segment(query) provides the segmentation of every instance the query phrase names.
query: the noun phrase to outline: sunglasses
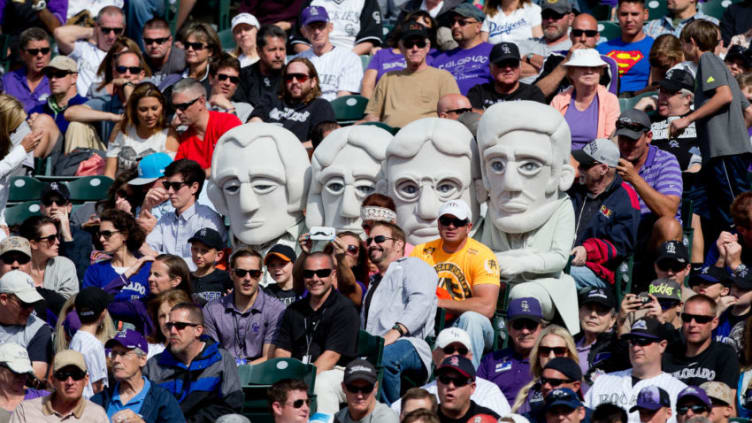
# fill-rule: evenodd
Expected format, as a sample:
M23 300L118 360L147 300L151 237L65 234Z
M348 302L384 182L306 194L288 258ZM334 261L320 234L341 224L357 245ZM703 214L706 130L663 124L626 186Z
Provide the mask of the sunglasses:
M446 216L441 216L438 220L441 225L444 226L448 226L452 225L457 228L463 227L467 225L469 223L467 219L462 219L454 218Z
M454 354L456 351L459 355L463 356L467 355L468 351L469 351L466 347L462 346L454 346L450 345L445 347L442 350L445 354L450 355Z
M57 198L46 198L42 200L42 202L45 207L49 207L53 205L54 204L59 207L67 205L67 201Z
M48 69L43 72L44 75L49 79L55 78L58 79L64 78L70 74L70 72L64 70Z
M359 247L356 245L348 245L346 248L347 253L351 254L352 255L357 255L359 251Z
M188 102L184 103L173 103L173 105L176 109L184 112L188 108L190 107L197 101L202 97L200 96Z
M186 322L168 322L165 324L168 330L172 330L170 329L175 328L179 331L183 330L187 327L196 327L200 325L196 323Z
M551 387L555 388L565 383L572 383L573 381L574 380L551 378L541 377L540 380L541 385L549 384Z
M99 236L104 237L104 239L109 240L113 234L121 232L117 230L113 231L105 230L103 231L99 231Z
M567 348L565 347L553 347L539 346L539 350L538 351L539 355L546 356L548 356L553 352L556 357L563 357L565 356L567 352Z
M712 321L715 316L700 315L685 313L681 313L681 318L684 323L689 323L693 320L700 324L706 324Z
M332 269L328 268L324 269L318 269L314 270L308 269L304 269L302 273L304 278L309 279L314 277L314 275L318 276L320 278L324 278L330 276L332 272Z
M647 128L646 128L642 125L638 123L627 123L619 121L617 121L616 126L617 129L625 129L634 131L638 132L642 132L647 131Z
M656 342L656 340L648 338L643 338L637 337L639 338L631 338L627 341L633 346L637 346L644 347L652 344Z
M479 23L478 21L474 20L469 20L454 18L451 22L450 27L454 25L454 24L458 24L461 26L465 26L470 24Z
M180 190L183 185L187 185L187 183L180 181L172 181L174 182L166 181L162 181L163 187L164 185L165 190L169 191L171 187L175 192L176 192Z
M165 43L166 42L171 38L169 37L164 37L162 38L144 38L143 40L145 45L150 45L154 43L161 44Z
M450 113L461 114L472 111L472 108L457 108L459 109L455 109L447 110L446 113Z
M589 38L595 37L598 33L598 31L596 30L591 30L571 29L571 34L576 37L580 37L584 34L585 35Z
M671 271L677 273L685 269L686 265L670 259L667 259L656 262L657 267L661 270L666 272Z
M455 387L462 387L467 385L471 381L466 377L454 377L446 375L441 375L437 378L442 384L447 385L450 383L453 383Z
M69 377L76 381L80 381L86 376L86 372L85 372L80 369L76 368L70 369L62 369L55 372L53 374L55 378L60 381L66 381Z
M59 234L56 233L45 237L41 237L37 238L37 241L45 241L51 244L55 242L55 241L59 241Z
M239 278L244 278L248 273L252 279L257 279L261 276L262 272L260 269L233 269L233 273Z
M51 50L49 47L44 47L46 48L26 49L27 53L33 56L37 56L40 52L44 55L45 55L49 54Z
M284 77L285 82L290 82L294 80L294 79L301 83L302 83L306 82L309 78L310 76L306 74L300 73L288 73L290 74L285 74Z
M217 79L220 81L224 81L229 79L230 82L234 84L238 84L240 80L241 79L237 76L233 76L225 74L217 74Z
M98 28L105 34L109 34L111 32L116 33L114 34L119 35L123 32L124 28L114 27L102 27Z
M539 322L527 319L516 319L511 324L512 328L519 331L520 330L527 329L531 331L535 330L539 326Z
M15 262L22 265L27 263L30 261L30 257L26 256L25 254L13 252L10 252L0 256L1 261L6 264L11 264Z
M419 48L425 48L427 44L425 40L421 39L422 40L407 40L403 42L405 48L408 49L412 49L415 45Z
M547 10L543 12L542 12L541 16L543 20L547 20L550 19L555 20L559 20L565 16L565 14L560 14L555 12L551 10Z
M199 42L184 42L185 48L186 50L191 49L195 50L196 51L205 49L209 45Z
M694 405L690 406L687 406L677 407L677 411L679 415L685 415L691 409L694 414L699 414L708 411L707 407L702 405Z
M366 394L373 392L375 386L372 384L367 385L363 386L357 386L350 384L346 384L345 386L348 391L355 394L359 393Z
M141 72L142 68L139 66L116 66L116 71L121 74L126 74L124 73L129 72L131 74L137 74Z
M506 59L495 63L496 67L500 69L511 68L518 68L520 65L520 61L516 59Z
M307 398L305 399L299 399L292 402L292 407L296 409L297 409L301 408L304 404L310 406L311 402L311 398Z
M381 244L385 242L387 240L391 240L394 238L383 236L385 235L379 235L374 237L370 237L366 239L366 244L367 246L374 242L377 244Z

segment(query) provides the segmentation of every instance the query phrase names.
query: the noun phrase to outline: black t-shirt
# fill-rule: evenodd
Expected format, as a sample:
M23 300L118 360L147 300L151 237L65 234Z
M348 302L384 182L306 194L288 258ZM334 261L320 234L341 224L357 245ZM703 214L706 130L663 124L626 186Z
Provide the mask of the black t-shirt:
M287 307L296 301L302 298L293 289L287 290L283 290L279 285L275 284L271 284L264 288L265 293L278 299Z
M662 363L664 371L671 374L676 378L689 385L697 386L706 381L718 381L726 383L729 387L736 387L739 377L739 363L734 349L729 345L713 341L707 349L695 357L685 357L683 353L683 346L664 354Z
M255 108L269 105L276 102L280 87L281 81L281 70L271 75L263 75L260 70L260 62L257 62L252 65L242 68L240 72L240 84L233 97L233 101L250 103Z
M233 288L233 284L227 272L216 268L214 271L203 277L192 276L192 288L194 300L202 305L212 300L220 298L227 293L227 291Z
M309 295L286 308L281 321L277 338L274 342L275 346L291 352L292 357L301 360L308 355L312 364L326 349L342 354L337 364L344 366L355 357L358 333L360 326L360 318L352 302L332 288L323 305L316 312L309 306Z
M468 422L470 418L476 415L481 414L487 414L494 417L495 420L501 417L498 414L492 410L478 405L473 401L471 400L471 404L469 409L467 413L463 416L457 419L451 418L444 415L440 406L438 410L439 421L442 423L464 423Z
M319 123L325 121L337 121L334 112L329 102L321 98L317 98L306 104L302 103L296 105L292 105L279 101L272 105L259 107L253 110L251 117L260 117L264 122L273 123L278 123L295 134L302 143L310 139L310 131Z
M536 101L541 103L545 103L545 99L540 89L536 86L523 83L520 83L518 89L509 94L500 94L495 91L493 83L485 83L476 85L469 90L467 96L470 101L473 108L484 110L493 105L499 102L507 101L526 100Z
M662 150L667 151L675 155L682 171L686 171L690 164L694 162L701 163L702 161L696 130L694 122L688 127L677 137L669 138L669 130L670 122L680 118L679 116L666 118L659 117L651 123L651 129L653 136L651 143Z

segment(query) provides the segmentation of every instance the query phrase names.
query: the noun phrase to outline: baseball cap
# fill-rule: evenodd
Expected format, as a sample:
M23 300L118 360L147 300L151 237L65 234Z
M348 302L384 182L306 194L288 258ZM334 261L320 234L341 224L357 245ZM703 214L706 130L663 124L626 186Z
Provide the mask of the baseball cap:
M221 235L215 230L211 228L202 228L195 233L188 241L189 243L194 242L198 242L202 243L210 248L218 250L222 250L224 245Z
M592 288L584 293L580 298L579 302L581 306L588 303L594 303L603 305L612 309L616 307L615 298L611 290L607 288Z
M289 262L295 262L297 257L293 249L289 246L281 244L276 244L268 251L264 259L265 266L273 255Z
M377 381L377 372L374 366L366 360L362 359L357 359L350 362L345 368L343 381L346 384L356 381L364 381L373 384Z
M26 255L31 258L30 245L27 239L20 236L11 236L0 242L0 256L1 256L9 252L15 251L20 252Z
M634 109L630 109L621 113L616 123L616 127L615 136L624 136L633 140L637 139L645 132L650 130L651 124L649 117L645 112Z
M75 302L75 310L81 320L88 319L97 318L106 308L112 300L112 297L100 288L98 287L88 287L83 289L76 295Z
M19 270L12 270L0 277L0 293L13 294L24 303L31 304L44 300L34 287L34 282L30 275Z
M742 45L734 45L730 46L723 60L733 60L738 59L743 61L743 66L748 68L752 66L749 49L745 49Z
M607 139L600 138L592 141L579 150L576 150L572 152L573 157L581 164L585 167L589 167L597 163L601 163L613 168L619 165L620 154L618 146L613 142Z
M59 352L54 356L53 363L53 372L56 372L61 369L68 366L74 366L85 372L87 371L87 367L83 356L80 352L68 349Z
M548 10L552 10L559 14L566 14L572 12L572 6L568 0L543 0L540 5L542 12Z
M661 299L681 301L682 298L681 285L672 279L668 278L659 278L654 280L649 284L647 293L655 296L656 298Z
M535 321L539 321L543 320L542 310L539 302L536 298L530 297L524 297L511 300L509 303L507 316L509 321L511 321L522 318L530 319Z
M237 25L243 24L247 24L256 28L260 28L260 24L257 18L253 15L249 13L240 13L231 19L231 30L234 30Z
M305 26L315 22L329 22L330 20L329 16L325 8L321 6L307 6L301 13L301 26Z
M652 317L643 317L634 322L631 327L630 333L623 335L623 338L627 339L634 338L643 338L659 340L663 340L663 335L661 329L661 323L656 319Z
M465 346L468 350L472 350L472 344L468 333L463 329L455 327L450 327L442 330L437 337L435 341L435 348L443 348L453 343L460 343Z
M568 388L558 388L551 391L545 398L545 410L548 410L556 406L563 406L573 409L575 409L583 405L575 392Z
M690 287L692 287L701 284L713 284L720 283L727 286L731 281L731 277L725 269L713 266L705 266L700 269L691 271L688 283Z
M747 291L752 290L752 273L747 268L739 272L735 272L731 277L731 282L736 286L742 290Z
M661 262L663 260L671 260L686 265L689 261L689 253L687 247L680 241L671 240L664 243L660 246L655 263Z
M438 216L440 217L444 215L449 214L454 216L458 219L464 220L468 220L471 214L470 209L466 202L460 198L455 200L451 200L441 205L439 209Z
M578 381L582 380L582 370L580 366L572 359L568 357L556 357L550 360L544 367L544 369L551 369L556 370L560 372L566 376L571 380Z
M682 69L671 69L666 73L665 78L658 83L661 88L671 92L676 92L682 89L686 89L692 91L694 90L695 81L692 74Z
M429 37L427 29L422 25L416 22L412 22L407 25L407 27L400 38L400 40L404 41L412 38L416 38L425 39Z
M51 197L53 196L57 196L67 203L70 198L70 192L68 188L65 184L58 182L50 182L44 186L43 190L41 194L41 200L43 203Z
M127 183L130 185L144 185L152 182L164 176L164 169L174 160L166 153L161 152L149 154L140 160L137 168L138 172L138 176Z
M712 408L712 403L706 393L702 388L694 386L688 386L681 391L680 391L677 397L677 405L686 399L690 398L694 398L699 400L710 409Z
M444 359L436 371L436 375L440 375L448 370L453 370L474 381L476 377L476 372L471 360L465 357L456 355L452 355Z
M628 411L633 412L643 409L654 411L664 407L669 407L671 406L669 394L663 389L654 385L650 385L643 388L639 391L636 403L637 404Z
M148 344L144 337L139 332L129 329L117 333L114 338L108 340L105 344L105 348L111 348L116 345L120 345L127 349L132 349L137 348L146 353L148 353Z
M707 381L698 386L704 391L711 400L711 403L713 399L722 402L728 405L734 405L734 395L730 387L726 384L722 382L718 381Z
M498 63L506 60L513 59L519 61L521 56L518 48L516 44L511 42L502 42L493 46L489 55L489 60L491 63L498 64Z
M78 67L76 61L69 57L64 55L58 55L53 58L45 67L45 69L49 68L66 71L73 73L78 73Z
M480 22L483 22L485 19L485 14L478 8L474 6L470 3L461 3L446 13L445 17L451 18L453 14L459 15L466 18L471 18L475 19Z
M27 349L13 342L6 342L0 345L0 363L4 364L13 372L17 374L33 374L33 370Z

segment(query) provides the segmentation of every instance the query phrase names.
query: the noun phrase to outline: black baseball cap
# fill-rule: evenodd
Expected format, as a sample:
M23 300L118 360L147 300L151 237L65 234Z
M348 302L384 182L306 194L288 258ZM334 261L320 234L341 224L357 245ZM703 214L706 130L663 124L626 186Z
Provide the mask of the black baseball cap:
M423 39L429 38L428 32L426 28L422 25L416 22L411 22L413 23L409 23L400 38L400 40L404 41L410 39L416 38Z
M690 274L688 285L691 287L701 284L713 284L720 283L727 287L731 282L731 277L725 269L714 266L705 266L697 270L693 270Z
M686 89L692 91L694 90L695 82L694 78L691 73L681 69L671 69L666 73L665 78L658 83L660 87L671 92L676 92L682 89Z
M622 336L624 339L643 338L658 340L664 339L663 331L661 327L661 323L655 318L651 317L644 317L637 320L632 324L630 332Z
M70 198L70 192L68 188L65 183L59 182L50 182L44 186L41 195L41 200L44 204L44 202L52 197L56 196L62 199L66 203L68 203Z
M264 259L264 264L267 265L270 259L275 256L280 258L285 261L292 262L294 263L296 260L296 255L294 250L289 246L281 244L276 244L268 251Z
M222 250L224 245L221 235L215 230L211 228L202 228L195 233L188 241L190 243L195 242L199 242L205 245L210 248L218 250Z
M489 61L492 63L497 64L500 62L511 59L519 61L521 57L520 54L519 49L515 43L509 42L502 42L493 46L489 55Z
M640 110L634 109L630 109L621 113L616 123L616 127L615 136L624 136L633 140L640 138L643 134L651 129L651 123L650 119L646 113Z
M451 369L472 380L476 380L476 373L475 368L472 363L468 358L457 355L453 355L444 359L436 371L437 375L439 375Z
M111 295L108 294L99 287L88 287L83 289L76 295L74 303L76 312L80 319L88 321L98 317L103 312L113 299Z
M725 60L731 60L738 59L742 61L745 68L749 68L752 67L752 61L750 56L750 50L745 48L740 45L732 45L728 50L724 59Z
M656 260L656 264L664 260L670 260L685 265L690 262L689 253L687 247L680 241L671 240L660 245Z
M611 289L609 288L592 288L581 295L579 302L580 306L589 303L594 303L603 305L611 309L616 308L616 301Z
M571 380L576 381L581 381L583 376L582 371L579 365L572 359L568 357L556 357L551 360L545 365L544 369L551 369L559 371Z

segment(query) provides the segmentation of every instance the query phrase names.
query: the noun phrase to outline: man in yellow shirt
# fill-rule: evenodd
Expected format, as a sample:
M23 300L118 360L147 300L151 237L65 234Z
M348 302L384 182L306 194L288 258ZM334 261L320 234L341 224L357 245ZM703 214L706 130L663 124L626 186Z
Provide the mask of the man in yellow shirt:
M452 325L463 329L470 335L473 352L473 364L477 367L485 348L490 348L493 343L493 328L490 321L496 309L500 286L500 276L499 267L494 253L485 245L469 237L473 225L470 221L471 211L465 200L457 199L443 204L439 210L438 227L440 238L417 246L412 251L411 256L419 258L433 266L439 277L439 285L437 289L438 306L447 310L448 315L455 318Z

